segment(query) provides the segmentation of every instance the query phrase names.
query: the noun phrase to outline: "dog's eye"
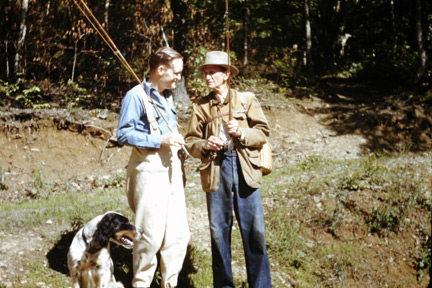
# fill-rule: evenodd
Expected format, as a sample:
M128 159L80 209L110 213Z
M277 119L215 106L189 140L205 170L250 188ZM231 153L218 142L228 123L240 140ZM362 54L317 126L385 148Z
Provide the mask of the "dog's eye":
M130 227L131 227L130 223L121 223L123 224L119 225L119 229L122 230L126 230Z

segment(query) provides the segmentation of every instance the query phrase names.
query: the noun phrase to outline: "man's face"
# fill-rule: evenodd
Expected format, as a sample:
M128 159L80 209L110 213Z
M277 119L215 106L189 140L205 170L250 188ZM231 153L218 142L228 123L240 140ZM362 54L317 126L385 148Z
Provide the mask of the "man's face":
M175 59L171 61L171 65L170 66L166 65L162 65L163 69L160 81L163 90L168 89L175 89L176 87L176 82L181 80L181 75L183 68L183 60L181 59Z
M225 84L228 77L227 73L224 71L226 70L221 67L216 65L209 65L204 67L204 71L206 83L208 88L213 89L217 88Z

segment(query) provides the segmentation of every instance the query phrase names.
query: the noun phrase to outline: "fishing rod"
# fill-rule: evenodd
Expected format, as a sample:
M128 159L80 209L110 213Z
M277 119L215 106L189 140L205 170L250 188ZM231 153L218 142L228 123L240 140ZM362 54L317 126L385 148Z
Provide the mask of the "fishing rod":
M229 109L229 119L230 121L233 120L232 109L231 97L230 88L231 71L230 70L230 42L229 23L229 0L226 0L226 10L225 14L226 20L226 36L227 46L228 66L228 71L229 75L228 82L228 91Z
M86 18L108 46L119 60L131 74L135 79L142 87L145 92L145 89L140 78L138 77L129 64L106 31L97 19L84 1L85 0L74 0L74 2L79 9ZM158 107L153 98L149 94L149 97L155 107L166 123L171 133L175 133L174 132L168 121ZM190 155L184 145L181 145L182 150L186 153L187 156L191 156Z

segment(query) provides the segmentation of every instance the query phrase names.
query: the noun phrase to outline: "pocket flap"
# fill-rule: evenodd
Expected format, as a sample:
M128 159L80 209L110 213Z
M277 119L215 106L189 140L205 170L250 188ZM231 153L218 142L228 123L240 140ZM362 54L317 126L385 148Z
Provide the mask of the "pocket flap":
M235 118L237 120L245 120L246 118L246 114L243 112L233 112L233 118Z
M201 170L205 170L211 163L211 161L205 161L204 163L204 161L200 163L198 167L200 171Z
M249 158L259 158L260 156L260 151L257 149L253 149L247 148L245 149Z

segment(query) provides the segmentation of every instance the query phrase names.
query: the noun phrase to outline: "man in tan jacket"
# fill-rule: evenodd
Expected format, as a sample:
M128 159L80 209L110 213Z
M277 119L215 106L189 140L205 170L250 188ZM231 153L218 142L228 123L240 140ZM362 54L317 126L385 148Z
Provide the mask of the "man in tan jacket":
M212 91L194 105L192 118L185 138L186 146L192 156L201 159L200 169L202 188L206 192L211 234L212 258L214 287L234 287L231 264L231 233L233 221L233 207L238 221L243 241L247 270L249 287L254 288L271 287L271 278L266 246L262 203L259 189L262 177L260 157L260 149L265 142L270 130L267 120L260 106L253 93L241 92L229 89L229 77L238 74L237 68L229 64L227 52L213 51L206 54L205 63L197 69L204 72L207 85Z

